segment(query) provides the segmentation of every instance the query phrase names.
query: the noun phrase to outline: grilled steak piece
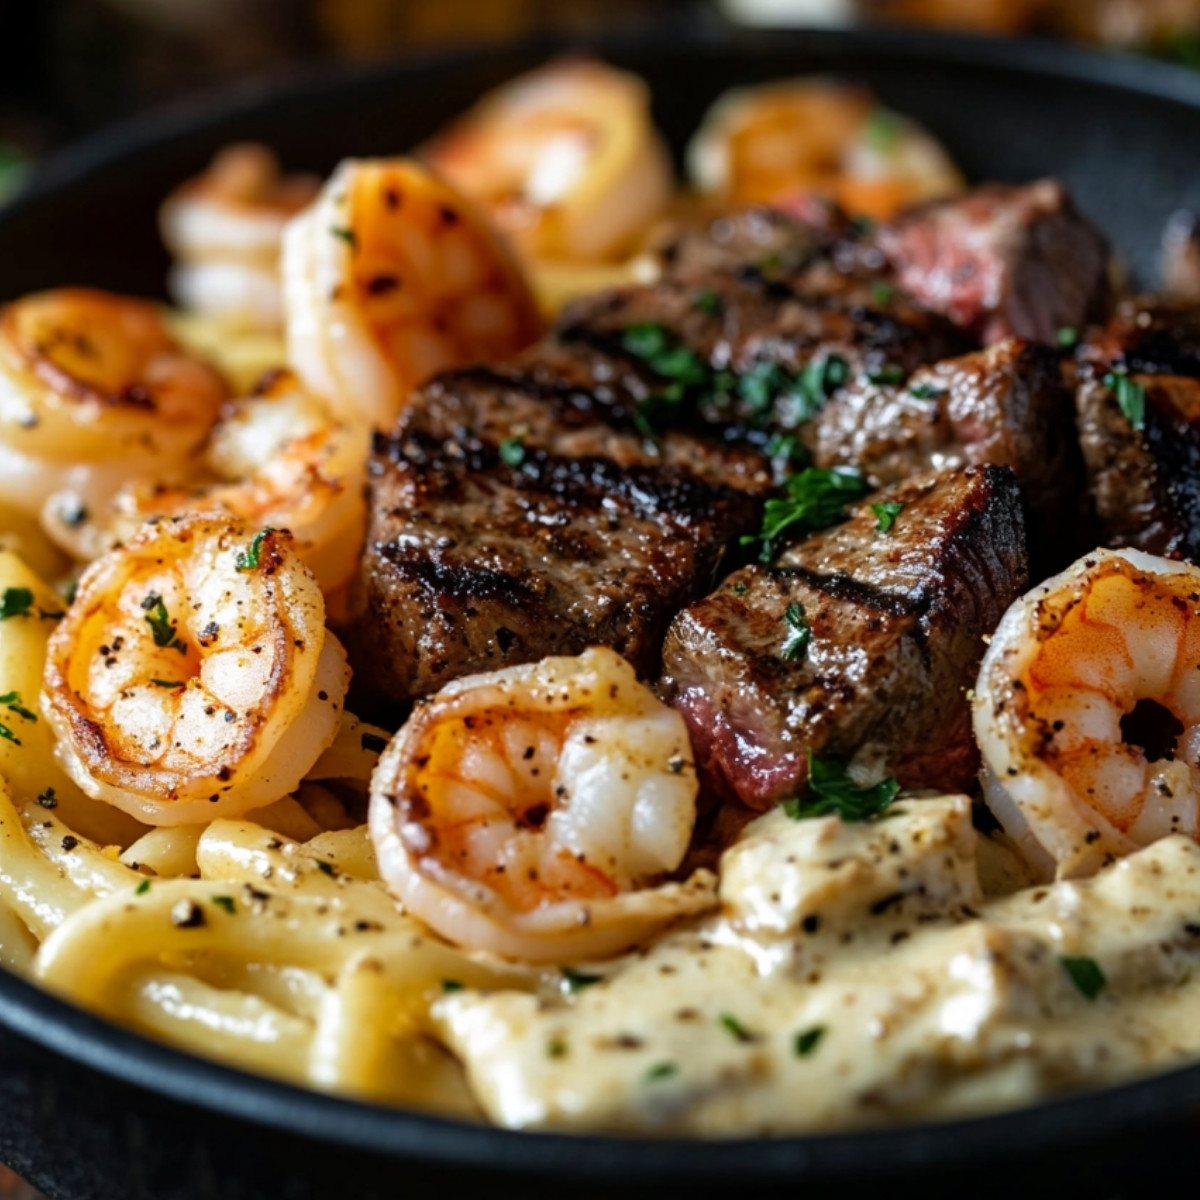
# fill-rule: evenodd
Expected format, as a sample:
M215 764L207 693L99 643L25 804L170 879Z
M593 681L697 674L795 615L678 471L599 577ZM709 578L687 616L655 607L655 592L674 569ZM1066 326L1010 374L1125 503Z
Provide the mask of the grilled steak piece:
M968 349L966 338L945 319L919 308L891 286L856 272L843 273L825 265L818 274L789 277L758 265L697 276L669 275L653 285L620 289L580 300L567 309L555 335L562 352L597 356L610 360L612 378L630 389L627 379L634 374L651 401L679 381L682 399L672 404L659 403L649 417L660 425L716 426L726 436L760 442L803 425L837 388L863 374L902 373ZM647 340L654 354L639 347Z
M1062 185L1050 179L1026 185L987 184L962 197L920 205L878 231L877 243L894 266L900 285L928 308L940 312L987 343L1012 335L1050 343L1062 327L1080 327L1088 320L1101 318L1108 300L1108 245L1103 235L1078 212Z
M698 765L716 791L760 809L804 789L808 772L806 753L841 756L881 776L891 774L906 786L953 790L969 786L978 767L965 691L974 680L984 647L982 640L1028 583L1019 488L1009 468L989 465L920 476L871 497L904 505L890 533L880 533L878 515L865 503L845 524L798 543L769 568L751 566L729 576L716 592L686 608L672 623L664 649L665 692L688 721ZM807 646L795 651L793 604L812 632Z
M924 470L990 463L1011 467L1021 485L1035 575L1056 573L1088 547L1077 540L1092 531L1079 502L1085 491L1083 463L1076 434L1071 396L1064 384L1058 355L1049 349L1013 337L982 351L920 369L901 385L860 384L843 390L816 418L811 436L815 466L854 465L877 487L895 483Z
M404 429L391 437L378 437L371 465L373 508L354 619L346 636L358 679L379 699L398 702L426 695L458 676L606 644L618 650L647 675L656 669L663 634L674 612L708 588L728 543L758 525L760 502L753 493L707 480L680 463L682 445L671 462L650 461L624 466L607 457L564 457L529 444L506 462L495 444L474 437L443 439Z
M1079 349L1076 400L1079 434L1103 542L1114 547L1130 546L1158 554L1200 562L1200 310L1146 299L1124 303L1110 324L1090 335Z

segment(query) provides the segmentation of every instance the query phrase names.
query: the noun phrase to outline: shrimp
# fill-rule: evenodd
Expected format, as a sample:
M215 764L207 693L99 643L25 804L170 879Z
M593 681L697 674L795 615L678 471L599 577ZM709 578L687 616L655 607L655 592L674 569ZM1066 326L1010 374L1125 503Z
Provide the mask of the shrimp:
M283 257L288 359L307 386L331 403L339 417L389 426L415 387L440 370L508 355L536 338L540 327L536 303L521 271L503 243L469 202L413 162L403 160L346 161L338 168L313 206L288 226Z
M41 700L42 711L57 737L56 757L81 790L153 825L178 825L240 815L289 795L335 736L350 674L341 645L324 628L324 601L313 577L296 555L290 535L265 529L254 535L230 518L198 515L146 525L125 544L92 564L82 576L75 599L49 641Z
M695 823L697 784L685 722L638 681L632 667L611 649L592 649L576 658L553 658L454 681L416 710L383 754L372 779L369 822L382 878L410 911L448 939L468 947L535 962L599 957L625 948L672 921L715 904L715 878L702 870L683 883L659 882L681 864Z
M264 146L245 142L225 148L204 173L182 184L165 200L159 216L163 240L177 259L168 281L172 295L183 308L218 319L223 325L247 331L273 331L282 328L282 292L279 263L285 223L314 200L320 181L309 175L282 176L276 157Z
M92 559L130 537L145 520L194 512L230 514L250 526L286 529L293 535L295 551L311 570L326 594L346 583L356 569L365 532L367 436L363 429L332 422L323 404L306 392L290 372L279 370L265 377L255 394L228 403L209 440L204 465L214 478L207 484L175 486L137 482L124 486L105 509L92 509L87 521L63 519L70 506L51 498L42 521L57 543L80 559Z
M973 700L974 731L985 761L985 795L992 810L1035 868L1067 878L1089 874L1105 863L1168 834L1183 833L1200 842L1200 568L1133 550L1096 551L1016 601L1003 618L983 660Z
M533 259L584 261L616 259L633 250L651 225L667 211L674 183L668 154L651 121L648 89L642 80L596 61L573 59L554 62L507 83L484 99L425 147L424 155L433 167L458 188L481 203L524 255Z
M757 203L791 206L813 195L834 199L850 212L886 221L906 205L962 191L965 181L940 144L914 121L879 107L867 90L820 79L782 81L726 92L710 109L687 150L689 172L700 191L724 206Z
M223 378L206 362L184 350L170 335L157 308L148 302L85 289L65 289L28 296L0 309L0 501L36 517L50 494L67 487L84 503L95 503L131 477L167 478L186 474L229 393Z

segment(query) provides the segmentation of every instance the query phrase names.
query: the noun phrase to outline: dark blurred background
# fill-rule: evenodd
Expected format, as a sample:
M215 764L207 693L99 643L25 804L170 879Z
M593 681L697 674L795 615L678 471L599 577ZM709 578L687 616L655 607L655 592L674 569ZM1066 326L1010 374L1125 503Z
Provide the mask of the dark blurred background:
M1027 32L1095 41L1200 64L1200 0L0 0L0 174L10 178L20 171L22 158L156 103L233 78L315 60L380 58L416 49L510 38L538 30L585 34L591 29L694 23L829 24L856 22L921 23L1006 34Z

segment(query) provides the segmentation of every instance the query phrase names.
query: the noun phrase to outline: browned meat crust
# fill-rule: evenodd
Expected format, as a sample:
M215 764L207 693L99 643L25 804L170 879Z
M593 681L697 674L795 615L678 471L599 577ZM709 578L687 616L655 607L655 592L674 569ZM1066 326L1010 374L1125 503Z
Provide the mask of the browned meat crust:
M1057 353L1014 337L988 349L917 370L903 385L853 385L832 400L815 420L812 441L816 466L856 465L875 487L891 484L932 468L945 469L988 462L1011 467L1021 485L1035 575L1051 575L1088 548L1084 543L1092 527L1081 504L1084 494L1084 470L1074 424L1071 396L1064 385Z
M1104 545L1130 546L1158 554L1200 562L1200 310L1146 298L1122 304L1111 322L1091 335L1080 348L1076 402L1080 439Z
M1108 244L1101 232L1079 213L1060 182L1045 180L1025 185L994 184L975 189L966 196L919 206L878 232L878 244L895 268L900 285L927 308L940 312L987 343L1012 335L1052 344L1059 329L1102 318L1108 299Z
M969 786L978 767L965 692L975 677L987 634L1028 583L1020 496L1011 470L989 465L918 477L871 498L904 505L890 534L879 532L877 514L865 503L845 524L797 544L771 568L752 566L731 575L716 592L685 609L671 625L664 650L664 688L689 723L698 764L715 790L761 809L804 788L807 776L806 752L844 756L913 787L956 789ZM812 633L804 653L786 657L790 606L798 604Z
M374 502L356 617L346 635L360 681L379 698L399 702L430 693L460 675L560 654L577 654L590 645L611 645L647 674L656 670L663 635L672 614L710 586L727 545L759 522L759 500L751 493L707 480L675 461L622 465L604 456L563 457L529 445L520 464L504 463L495 445L475 438L442 440L417 432L378 439L372 464Z

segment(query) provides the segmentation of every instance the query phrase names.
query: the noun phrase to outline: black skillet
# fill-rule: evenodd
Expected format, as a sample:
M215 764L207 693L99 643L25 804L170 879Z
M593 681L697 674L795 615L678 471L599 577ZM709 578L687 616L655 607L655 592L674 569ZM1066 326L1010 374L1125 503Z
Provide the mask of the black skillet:
M1131 1196L1159 1187L1178 1169L1180 1182L1195 1180L1195 1140L1200 1130L1200 1067L992 1118L840 1136L698 1143L517 1134L338 1100L240 1073L141 1039L69 1006L0 971L0 1157L57 1200L285 1200L477 1195L625 1200L641 1195L988 1195ZM1170 211L1200 204L1200 76L1161 64L1032 43L1008 44L887 32L821 33L604 42L599 50L649 81L661 125L678 149L709 102L728 86L800 72L827 71L865 79L891 104L929 124L974 178L1023 179L1052 174L1063 178L1143 280L1153 280L1158 235ZM485 89L542 60L556 46L532 45L252 86L135 122L48 162L21 199L0 215L0 298L69 282L158 295L167 261L155 233L155 209L164 193L231 140L259 139L276 146L290 166L327 170L343 155L393 153L413 145Z

